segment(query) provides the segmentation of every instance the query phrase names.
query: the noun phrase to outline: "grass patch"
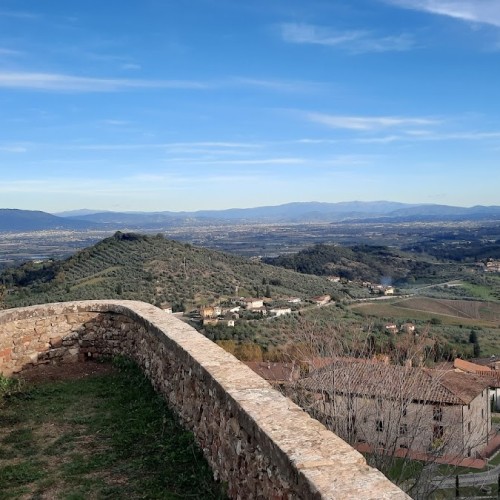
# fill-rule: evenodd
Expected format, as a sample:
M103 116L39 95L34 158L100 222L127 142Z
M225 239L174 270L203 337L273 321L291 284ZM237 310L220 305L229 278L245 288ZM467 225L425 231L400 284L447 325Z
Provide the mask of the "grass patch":
M498 300L494 293L492 293L491 287L486 285L479 285L467 282L463 282L463 286L472 296L480 298L487 301L493 301Z
M110 498L141 499L145 498L178 499L184 498L217 499L226 498L222 486L212 480L212 473L190 433L183 429L160 397L156 395L149 382L132 363L122 361L114 373L72 380L49 382L28 387L19 395L3 399L4 404L0 408L0 422L6 415L10 426L0 426L0 498L7 499L20 497L62 499ZM29 456L22 450L29 450Z
M489 460L488 464L494 466L495 466L500 464L500 452L497 452L495 456L491 459Z

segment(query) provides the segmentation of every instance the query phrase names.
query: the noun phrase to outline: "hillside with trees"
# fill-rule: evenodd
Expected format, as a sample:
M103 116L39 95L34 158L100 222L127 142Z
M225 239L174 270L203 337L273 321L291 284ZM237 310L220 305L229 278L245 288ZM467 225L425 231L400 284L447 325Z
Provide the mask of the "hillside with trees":
M335 275L348 280L381 282L379 281L389 281L396 284L405 283L408 279L412 281L422 278L428 279L456 269L456 263L447 264L438 261L432 257L421 254L417 255L383 246L359 245L347 247L336 245L319 244L294 254L284 255L274 258L267 258L265 262L273 265L282 267L302 273L322 276Z
M176 310L183 310L237 296L261 296L268 295L275 297L299 296L304 297L326 294L338 299L349 297L347 291L340 284L332 283L321 277L303 275L296 272L235 256L166 239L162 235L151 236L117 232L115 235L81 251L63 261L30 262L18 267L5 270L0 276L0 283L10 292L4 296L4 307L14 307L48 302L89 299L125 299L140 300L159 305L167 301ZM353 287L352 294L356 295L356 287Z

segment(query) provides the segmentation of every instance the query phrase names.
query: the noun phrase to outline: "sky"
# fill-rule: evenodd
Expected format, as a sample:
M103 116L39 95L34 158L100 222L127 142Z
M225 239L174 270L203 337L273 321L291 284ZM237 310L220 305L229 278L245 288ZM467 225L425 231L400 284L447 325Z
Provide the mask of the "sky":
M332 202L389 200L411 203L435 203L460 206L500 205L500 0L177 0L1 0L0 5L0 207L56 212L83 208L123 211L175 211L273 205L296 201Z

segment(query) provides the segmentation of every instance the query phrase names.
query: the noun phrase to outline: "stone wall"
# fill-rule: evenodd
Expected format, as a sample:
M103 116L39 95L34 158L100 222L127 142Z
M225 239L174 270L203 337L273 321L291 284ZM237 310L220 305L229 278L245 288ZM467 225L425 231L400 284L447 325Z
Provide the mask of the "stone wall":
M178 319L148 304L131 301L84 301L37 306L0 311L0 372L8 375L36 364L74 362L106 355L124 354L136 360L157 389L177 412L186 426L193 431L216 476L227 483L230 497L240 499L400 499L409 498L375 469L368 466L360 454L282 395L242 363Z

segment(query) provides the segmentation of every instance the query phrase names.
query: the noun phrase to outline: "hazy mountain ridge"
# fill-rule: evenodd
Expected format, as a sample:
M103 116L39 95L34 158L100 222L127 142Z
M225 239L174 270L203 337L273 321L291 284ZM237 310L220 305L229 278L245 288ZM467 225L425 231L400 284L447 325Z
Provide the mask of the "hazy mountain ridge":
M265 223L290 223L355 221L394 222L416 221L500 219L500 206L488 206L458 207L434 204L409 204L385 201L365 202L354 201L334 203L312 202L297 202L274 206L220 210L206 210L190 212L113 212L105 211L101 212L85 209L62 213L58 216L44 212L10 209L0 209L0 231L30 231L54 229L87 229L96 228L129 229L150 229L180 226L185 224L232 223L260 222Z
M45 212L39 211L33 211L13 209L0 209L0 232L17 231L15 232L50 230L62 229L73 230L83 230L97 227L98 226L95 222L61 218Z

